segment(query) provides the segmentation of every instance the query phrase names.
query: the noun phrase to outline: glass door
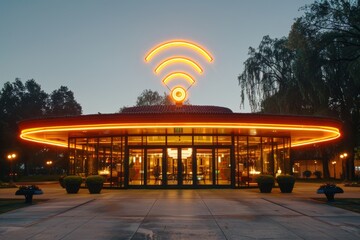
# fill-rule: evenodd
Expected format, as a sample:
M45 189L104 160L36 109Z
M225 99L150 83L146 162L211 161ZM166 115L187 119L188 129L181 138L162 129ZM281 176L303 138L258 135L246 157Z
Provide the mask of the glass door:
M146 171L147 185L162 185L163 179L163 175L162 168L163 164L162 163L163 153L163 149L147 149L146 160L146 166L147 164Z
M144 149L129 149L129 176L129 185L144 185Z
M196 177L197 185L212 185L214 177L213 176L213 149L209 148L210 149L196 149Z
M167 148L166 167L167 172L166 177L167 181L167 185L193 185L193 173L192 169L193 167L192 160L193 148Z

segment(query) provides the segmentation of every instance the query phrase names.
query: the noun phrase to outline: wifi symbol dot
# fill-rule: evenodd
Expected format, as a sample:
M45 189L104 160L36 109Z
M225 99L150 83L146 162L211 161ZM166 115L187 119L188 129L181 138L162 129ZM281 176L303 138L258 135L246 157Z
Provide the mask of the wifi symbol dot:
M182 103L186 98L187 94L187 90L196 82L193 76L185 72L174 71L165 76L162 81L171 92L171 96L176 103ZM157 55L163 51L170 48L179 48L177 47L187 48L193 50L205 58L209 62L213 62L213 57L202 47L194 43L189 41L179 40L172 40L158 45L148 52L148 53L145 57L145 61L149 62ZM154 70L155 74L159 74L166 68L171 65L177 64L181 64L189 66L194 69L197 73L202 74L203 70L199 64L194 60L188 57L180 56L173 56L162 61L156 66ZM170 89L168 83L176 79L183 79L187 81L190 85L186 88L180 85Z

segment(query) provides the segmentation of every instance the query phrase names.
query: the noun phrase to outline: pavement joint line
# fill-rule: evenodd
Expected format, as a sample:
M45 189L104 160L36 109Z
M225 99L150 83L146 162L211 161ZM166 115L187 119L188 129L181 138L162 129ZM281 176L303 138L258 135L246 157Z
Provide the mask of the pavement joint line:
M64 210L53 215L47 216L49 217L42 218L39 220L29 224L25 226L25 228L30 227L37 224L48 220L59 215L67 212L82 206L87 204L95 200L96 199L91 199L87 201L80 204Z
M215 222L218 227L222 233L226 240L228 240L228 239L225 233L221 227L220 226L218 222L212 212L208 206L205 202L203 198L201 196L201 200L205 206L208 210L211 215L212 218Z
M139 230L141 225L143 224L145 220L149 215L155 204L158 200L159 199L155 199L155 200L147 213L143 218L140 223L136 230L135 232L134 230L134 232L130 238L130 240L133 239L136 234Z

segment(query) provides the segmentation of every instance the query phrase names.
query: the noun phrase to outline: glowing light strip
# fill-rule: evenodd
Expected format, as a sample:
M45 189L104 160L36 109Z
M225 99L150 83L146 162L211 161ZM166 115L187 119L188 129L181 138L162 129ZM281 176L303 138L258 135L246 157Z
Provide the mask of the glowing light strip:
M190 77L190 75L183 72L173 72L175 73L171 73L168 75L163 79L163 83L166 84L170 81L175 78L182 78L186 80L191 84L194 84L195 82L195 81L191 75Z
M202 47L200 47L200 46L190 42L181 40L174 40L172 41L166 42L161 44L157 46L148 53L145 58L145 61L148 62L157 54L162 51L169 48L174 47L187 47L192 49L196 51L206 58L209 62L212 62L213 61L213 57Z
M150 123L146 124L95 124L85 125L63 126L59 126L35 128L30 128L22 130L20 136L22 139L34 142L52 145L56 146L67 147L67 144L60 141L44 139L31 135L39 133L55 132L74 131L100 130L105 129L109 130L114 129L134 129L143 128L147 129L162 128L166 128L176 126L180 128L211 128L254 129L281 130L308 131L323 132L330 133L330 136L313 138L309 140L300 141L292 143L292 147L300 146L322 142L333 140L339 138L341 135L338 128L323 126L307 126L299 125L277 124L262 124L240 123L175 123L157 124Z
M203 69L196 63L192 60L184 57L172 57L174 58L169 58L160 63L155 69L154 72L157 74L164 68L169 65L171 64L178 63L184 63L189 65L192 67L201 74L203 71Z

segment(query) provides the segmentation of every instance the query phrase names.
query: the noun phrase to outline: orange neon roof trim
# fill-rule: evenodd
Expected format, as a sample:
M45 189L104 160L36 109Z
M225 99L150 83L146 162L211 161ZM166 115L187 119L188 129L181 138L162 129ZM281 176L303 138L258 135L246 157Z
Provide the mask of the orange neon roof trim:
M203 70L197 63L192 60L188 58L182 57L173 57L166 59L159 64L155 69L154 72L157 74L164 68L169 65L177 63L182 63L190 65L193 68L198 72L201 74L203 71Z
M203 47L191 42L182 40L173 40L166 42L158 45L149 52L145 57L145 61L148 62L156 55L162 51L169 48L174 47L184 47L189 48L194 50L203 56L210 62L214 61L213 60L213 58L208 51L206 51Z
M187 80L190 84L194 84L195 82L194 78L190 75L186 73L182 72L175 72L168 74L165 78L164 76L163 83L166 84L170 81L176 78L181 78Z
M145 129L168 128L172 128L176 126L178 128L213 128L236 129L262 129L275 131L279 130L294 131L294 132L299 131L310 132L323 134L326 136L318 136L305 140L300 140L296 142L292 142L292 147L295 147L312 144L319 143L336 139L341 136L340 130L336 127L317 125L289 124L268 124L240 122L167 122L161 123L152 122L142 123L131 123L87 124L78 124L60 125L37 127L27 127L21 130L20 138L29 141L63 147L68 147L68 142L63 142L57 139L46 138L47 135L59 135L62 133L67 133L79 131L94 131L122 129Z

